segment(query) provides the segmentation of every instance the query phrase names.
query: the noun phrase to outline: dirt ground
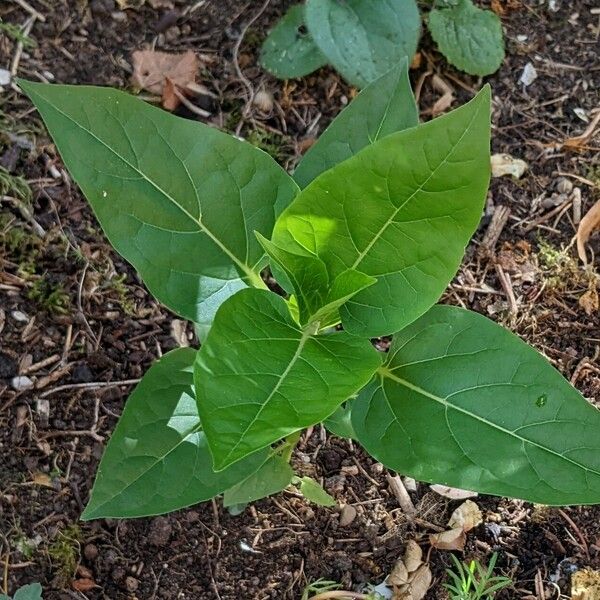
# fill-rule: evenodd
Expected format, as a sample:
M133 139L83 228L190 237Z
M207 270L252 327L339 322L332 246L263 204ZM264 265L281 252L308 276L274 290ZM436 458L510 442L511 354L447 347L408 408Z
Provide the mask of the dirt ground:
M256 503L236 517L223 510L218 500L153 519L79 521L100 457L133 383L161 353L177 346L182 324L149 296L132 268L111 250L78 189L69 178L34 109L25 97L7 85L0 94L0 163L11 176L9 184L0 179L0 591L40 580L46 599L299 599L307 584L323 577L358 591L384 580L410 538L421 543L435 577L427 599L447 598L441 584L451 560L447 552L428 549L428 534L444 526L456 505L420 483L411 495L419 518L410 521L399 507L385 470L357 447L316 427L303 438L294 457L296 469L319 479L340 504L353 505L357 516L348 524L340 524L340 508L318 508L290 491ZM596 0L496 0L506 34L507 57L500 71L488 78L494 93L493 151L508 153L529 163L522 179L498 178L492 181L486 214L460 271L443 300L468 307L505 324L539 349L591 401L600 403L600 319L596 297L598 258L586 271L571 244L578 220L600 197L600 137L575 150L563 148L563 141L584 132L600 105L600 17ZM121 11L114 0L28 0L43 18L35 19L17 65L18 75L29 79L107 85L130 90L131 51L151 47L175 52L192 49L204 59L201 80L209 92L193 100L211 115L203 120L245 137L291 170L301 153L356 92L328 68L300 80L281 82L269 77L256 63L257 51L269 27L290 3L227 0L146 2L144 6ZM600 507L548 508L506 499L478 497L485 522L469 534L464 556L485 561L498 550L498 571L515 582L497 598L570 598L570 572L582 567L600 568ZM424 120L430 118L441 80L454 89L453 107L469 99L483 82L450 68L425 34L418 64L410 73ZM22 26L31 15L17 1L3 0L0 15L6 23ZM19 45L11 35L0 32L0 68L12 69ZM257 90L266 90L275 101L267 115L245 101ZM532 62L539 77L528 87L518 82L525 64ZM19 390L11 383L16 376L28 377L35 387ZM588 248L600 257L599 235ZM183 324L188 341L195 343L191 326ZM179 109L181 116L200 118L193 111Z

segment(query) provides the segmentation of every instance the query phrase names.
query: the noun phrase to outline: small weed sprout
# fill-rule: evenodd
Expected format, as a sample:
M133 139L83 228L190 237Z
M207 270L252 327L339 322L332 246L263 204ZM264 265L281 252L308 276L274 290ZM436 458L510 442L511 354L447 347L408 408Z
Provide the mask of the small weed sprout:
M492 600L498 591L512 584L512 580L508 577L492 575L499 555L494 552L487 567L483 567L478 561L472 560L468 563L461 562L454 554L449 554L454 564L454 570L446 569L447 574L452 583L443 584L449 593L451 600Z

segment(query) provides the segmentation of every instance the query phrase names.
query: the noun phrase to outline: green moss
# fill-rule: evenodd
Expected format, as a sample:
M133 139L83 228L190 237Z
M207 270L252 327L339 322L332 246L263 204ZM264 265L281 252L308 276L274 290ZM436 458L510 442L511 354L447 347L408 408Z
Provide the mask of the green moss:
M70 301L69 295L65 291L60 284L53 284L44 277L40 277L33 280L33 282L27 293L27 297L37 303L40 307L49 312L55 314L65 314L69 313Z
M80 546L82 538L82 533L78 525L71 524L66 526L63 530L59 532L57 538L48 549L48 554L59 579L65 584L70 582L73 578L80 560Z
M30 204L32 197L32 192L30 186L24 178L10 174L4 167L0 166L0 195L5 196L11 196Z

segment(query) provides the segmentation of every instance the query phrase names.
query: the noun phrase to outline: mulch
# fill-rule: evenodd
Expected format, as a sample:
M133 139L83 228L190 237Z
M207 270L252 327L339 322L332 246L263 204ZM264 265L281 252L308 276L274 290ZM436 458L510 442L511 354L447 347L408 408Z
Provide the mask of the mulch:
M341 508L328 509L309 504L291 490L255 503L236 517L223 510L218 500L158 518L78 522L104 447L131 388L157 356L182 343L196 344L191 326L178 320L150 297L134 271L109 246L84 199L67 174L29 101L8 86L0 94L0 164L32 188L32 215L22 209L28 202L3 199L0 209L0 589L40 580L47 599L298 599L307 584L321 578L337 581L347 590L381 582L401 555L407 539L416 539L426 550L435 579L427 599L447 598L442 586L449 553L428 549L428 534L444 526L457 503L443 498L421 483L411 495L418 519L408 519L392 490L387 472L356 445L315 428L304 436L293 458L297 471L318 478L341 506L352 505L357 512L351 523L340 522ZM577 219L600 198L600 157L597 138L577 152L562 147L564 140L582 133L598 104L600 18L592 1L557 2L556 12L545 2L510 0L493 3L502 8L508 55L500 71L487 79L494 91L493 149L526 160L529 169L519 181L506 177L493 179L485 215L458 274L442 300L471 308L503 323L539 349L591 401L600 402L600 317L597 309L589 311L580 299L598 284L597 263L584 270L572 245ZM19 77L64 83L95 84L130 89L131 51L150 47L176 52L192 49L203 59L202 82L210 93L193 100L211 115L206 121L241 136L271 152L288 169L355 93L330 68L296 81L277 82L257 66L256 54L267 29L291 2L273 0L267 4L226 0L198 2L149 2L140 8L121 10L113 0L69 1L29 0L46 21L34 20L30 35L37 45L23 49L17 67ZM582 567L600 568L600 509L594 507L548 508L508 499L478 497L485 522L469 534L464 556L485 561L498 550L498 571L512 577L515 585L497 598L568 598L571 572ZM449 67L425 35L419 66L410 72L424 120L441 95L435 76L453 88L455 107L472 97L481 82ZM17 1L0 5L0 18L20 26L31 16ZM11 68L17 52L16 40L0 34L0 68ZM248 100L259 89L272 96L273 109L266 114ZM527 88L519 83L520 74L530 61L539 77ZM33 387L14 390L14 377L27 377ZM600 254L598 235L589 246L597 258ZM181 117L200 118L192 111L180 107Z

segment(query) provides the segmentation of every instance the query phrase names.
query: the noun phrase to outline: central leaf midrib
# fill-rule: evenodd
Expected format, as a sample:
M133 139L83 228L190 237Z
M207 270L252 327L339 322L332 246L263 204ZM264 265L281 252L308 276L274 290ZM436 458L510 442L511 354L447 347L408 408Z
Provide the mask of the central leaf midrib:
M180 440L161 456L152 457L156 459L146 468L141 472L131 481L120 487L118 491L109 498L100 504L96 509L92 511L92 514L97 514L100 509L115 500L120 495L136 484L140 479L146 475L160 463L162 462L189 438L193 435L202 431L202 426L200 421L197 424L190 428L188 432L183 435ZM196 452L198 448L196 445Z
M406 380L395 375L385 368L381 368L379 372L382 378L388 378L414 391L419 394L437 402L443 406L447 410L454 410L511 436L519 440L520 442L529 444L568 462L584 470L594 474L600 476L600 472L590 468L580 463L534 441L518 435L514 432L499 425L461 407L451 403L446 399L436 395ZM395 419L397 420L393 409Z
M309 329L304 329L301 336L298 340L298 345L297 349L266 399L246 428L241 434L238 440L228 453L220 465L228 466L227 461L238 448L250 430L254 425L279 389L295 364L298 360L303 349L311 334Z
M53 109L89 135L108 150L114 155L151 185L176 207L198 227L198 231L208 236L221 250L225 254L253 281L257 274L246 264L239 260L231 250L221 242L215 234L202 222L201 218L197 219L181 205L157 183L151 179L142 171L137 167L128 161L94 133L85 127L50 101L32 92L43 102L47 104Z
M387 220L373 237L364 250L360 252L352 266L349 268L356 269L368 253L379 240L387 229L394 221L397 216L400 212L416 195L422 191L425 186L443 165L445 165L448 159L460 144L464 138L470 131L472 125L475 119L478 115L481 107L478 106L466 128L464 129L456 143L452 145L445 156L431 172L428 176L399 207L395 209Z

